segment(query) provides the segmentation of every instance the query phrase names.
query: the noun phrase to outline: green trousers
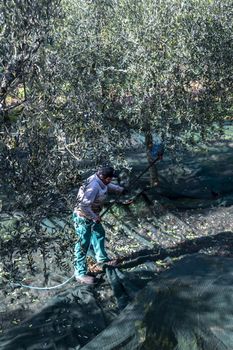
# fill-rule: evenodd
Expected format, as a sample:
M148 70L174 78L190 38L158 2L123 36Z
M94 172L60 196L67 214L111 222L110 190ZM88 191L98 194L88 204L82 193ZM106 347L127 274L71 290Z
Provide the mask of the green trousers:
M107 255L104 245L105 239L105 231L101 223L94 223L90 220L79 216L75 213L73 215L73 220L75 228L76 235L78 236L78 240L75 246L75 272L76 276L82 276L87 274L87 266L86 259L88 250L91 244L94 250L95 258L98 263L102 263L110 260Z

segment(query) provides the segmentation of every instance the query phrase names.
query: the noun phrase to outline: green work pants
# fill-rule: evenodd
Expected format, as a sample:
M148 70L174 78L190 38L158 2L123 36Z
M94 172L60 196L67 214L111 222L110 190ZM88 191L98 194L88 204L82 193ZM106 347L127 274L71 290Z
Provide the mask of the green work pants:
M102 263L110 260L107 255L104 245L105 239L105 231L101 223L95 223L92 221L83 217L81 217L74 213L73 218L75 229L76 235L78 236L78 240L75 246L75 272L76 276L82 276L87 274L87 266L86 259L88 250L91 244L93 247L95 256L97 263Z

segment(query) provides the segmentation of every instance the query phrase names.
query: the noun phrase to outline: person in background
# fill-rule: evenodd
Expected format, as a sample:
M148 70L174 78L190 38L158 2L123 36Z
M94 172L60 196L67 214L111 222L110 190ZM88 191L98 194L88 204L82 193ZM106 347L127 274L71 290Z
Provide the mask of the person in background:
M91 244L94 250L95 257L98 264L106 263L107 265L116 266L118 260L111 260L108 256L105 250L105 231L101 223L100 213L102 209L107 196L110 192L118 194L121 194L125 191L124 187L110 183L115 175L115 170L111 167L102 167L94 174L88 178L80 188L78 192L76 205L73 214L73 219L76 233L78 237L78 240L75 246L75 275L77 282L85 284L94 284L95 280L93 276L88 275L87 268L87 263L86 259L88 250Z

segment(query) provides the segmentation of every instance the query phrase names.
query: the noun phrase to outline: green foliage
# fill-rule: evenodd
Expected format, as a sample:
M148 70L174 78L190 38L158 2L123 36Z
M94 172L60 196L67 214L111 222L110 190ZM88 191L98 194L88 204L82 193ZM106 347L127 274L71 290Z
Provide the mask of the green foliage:
M36 208L40 207L41 216L49 212L64 191L64 184L68 189L71 183L79 181L78 175L74 170L77 164L60 150L57 140L57 124L51 124L55 108L53 100L59 98L59 93L53 94L56 76L52 68L54 64L52 60L54 54L53 45L53 39L58 29L58 25L62 23L62 12L59 0L48 1L44 0L37 4L32 1L19 1L14 0L0 2L1 18L0 55L1 75L0 92L1 132L0 136L2 149L1 156L1 184L8 187L8 192L13 193L16 201L13 205L14 208L26 209L35 214ZM67 203L63 198L63 210ZM58 202L55 208L59 208Z
M86 170L93 170L101 163L111 163L116 166L126 164L124 150L132 144L132 134L141 133L145 136L145 149L156 134L165 141L168 152L179 151L181 145L194 145L200 141L219 135L224 118L232 112L232 67L233 45L232 35L233 1L207 0L147 0L143 1L133 0L44 0L37 2L30 0L5 0L0 3L0 108L1 184L7 185L16 198L14 207L27 210L34 220L53 212L58 213L73 207L67 192L80 181L80 174Z
M182 143L195 143L194 134L204 139L217 134L218 128L212 128L213 122L221 129L223 119L232 103L232 65L229 60L232 55L232 0L223 3L219 1L183 1L177 0L156 2L148 0L144 2L121 0L86 2L85 1L63 1L66 14L66 27L60 38L60 48L63 54L61 62L62 79L67 81L64 92L67 103L64 130L73 139L72 150L80 157L97 156L98 160L106 159L106 153L121 153L123 148L130 140L131 130L160 135L167 142L167 147L176 148Z
M7 119L6 115L8 110L15 106L6 102L6 98L11 94L16 97L22 94L22 83L24 91L23 98L27 98L26 88L31 90L40 70L40 59L41 51L45 50L49 38L49 34L54 27L56 21L59 15L60 7L59 9L60 0L52 0L54 1L43 0L38 3L28 0L19 1L14 0L2 1L0 5L0 11L1 15L0 20L1 33L0 38L0 50L1 80L0 91L0 100L3 105L3 111L5 119ZM33 101L32 96L34 91L30 91L30 103Z
M0 250L2 259L0 264L1 288L6 287L12 279L16 281L25 277L22 272L33 274L38 273L42 270L46 282L47 277L48 263L52 258L58 268L64 271L65 270L70 271L70 257L73 252L73 247L75 238L70 226L69 222L62 230L60 226L55 228L50 232L41 225L38 225L37 221L25 216L15 214L14 216L9 216L1 217L0 228Z
M45 0L34 9L30 2L25 2L24 7L13 1L2 4L3 14L3 48L9 63L15 56L18 63L24 57L18 76L14 62L13 81L19 76L24 82L24 95L29 101L24 110L24 115L35 125L51 124L51 133L56 135L60 147L74 155L79 161L91 159L94 165L103 162L124 163L123 152L126 145L130 145L132 131L139 131L149 135L156 134L161 136L166 142L168 148L179 147L180 143L195 142L195 134L204 139L216 133L217 128L212 128L213 122L221 128L223 119L232 103L232 97L230 93L232 86L232 1L190 1L173 0L156 2L149 0L142 2L125 0L95 1L54 0L51 7ZM14 21L13 29L8 25Z

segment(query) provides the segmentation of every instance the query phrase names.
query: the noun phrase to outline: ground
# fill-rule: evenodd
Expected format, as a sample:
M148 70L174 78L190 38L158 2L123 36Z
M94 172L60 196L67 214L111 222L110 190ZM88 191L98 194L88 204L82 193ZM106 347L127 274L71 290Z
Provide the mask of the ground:
M122 264L129 261L129 256L133 260L137 257L147 255L156 249L164 254L159 255L155 258L148 258L152 263L156 265L158 273L169 267L173 259L176 259L186 254L196 252L203 252L207 254L233 256L232 243L228 236L224 237L224 233L230 232L233 233L233 206L223 208L215 207L207 209L189 210L177 213L174 209L165 209L156 201L150 206L146 206L143 200L137 199L137 203L130 205L130 213L121 208L117 208L110 213L106 214L107 248L111 255L120 257ZM62 288L50 290L34 290L23 288L15 288L10 284L1 291L1 306L0 316L1 332L2 332L20 323L44 307L49 299L61 292L75 286L75 280L71 280L67 285ZM55 267L55 258L52 253L47 270L47 286L53 286L61 283L71 276L73 272L72 267L65 270ZM25 272L23 283L38 286L44 286L45 277L41 254L34 252L34 258L38 265L35 273L31 276L30 272ZM109 300L115 303L111 290L100 285L98 289L100 301L109 305ZM143 219L135 223L134 211L140 212L140 210L144 212ZM202 241L197 241L201 237L216 237L216 240ZM119 214L119 210L124 220L115 220L114 215ZM94 266L91 257L89 261L90 268ZM72 261L72 255L70 251L67 257ZM219 234L223 235L218 243ZM152 210L154 214L152 218L151 214ZM190 242L190 246L187 246L187 242Z

